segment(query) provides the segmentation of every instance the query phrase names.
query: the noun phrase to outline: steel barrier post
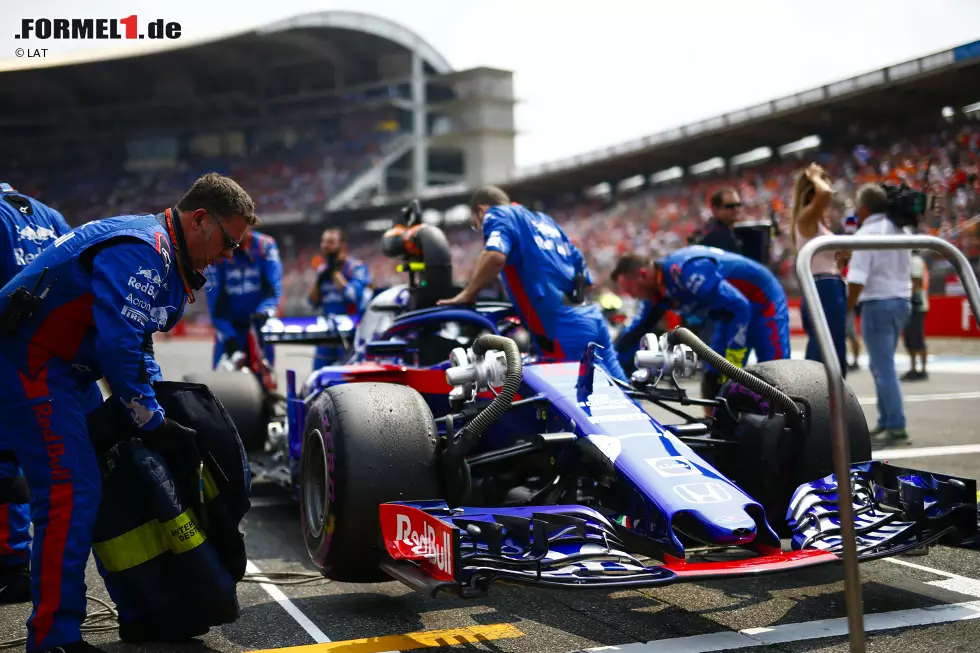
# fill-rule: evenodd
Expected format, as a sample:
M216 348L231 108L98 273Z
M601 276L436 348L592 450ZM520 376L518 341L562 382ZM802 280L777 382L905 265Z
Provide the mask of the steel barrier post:
M980 286L964 254L949 243L935 236L865 236L848 235L844 236L820 236L807 243L799 252L796 263L796 271L812 327L820 348L827 375L830 401L834 470L838 485L838 507L841 524L846 609L851 653L865 653L861 581L857 558L849 460L850 454L843 409L844 393L842 370L812 272L812 259L816 253L828 250L897 250L928 249L943 255L953 264L962 281L975 317L980 323ZM842 500L846 493L848 501Z

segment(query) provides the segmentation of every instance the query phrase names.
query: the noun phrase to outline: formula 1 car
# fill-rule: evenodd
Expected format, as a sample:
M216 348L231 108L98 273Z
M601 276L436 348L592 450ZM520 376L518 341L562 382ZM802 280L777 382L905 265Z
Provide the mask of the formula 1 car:
M824 366L811 361L779 360L737 369L683 327L660 336L646 335L636 358L637 368L629 385L610 378L596 362L604 353L593 344L579 362L529 361L510 338L479 335L470 348L454 348L445 371L366 366L347 368L347 382L300 397L288 388L290 429L303 429L300 475L301 524L310 557L326 577L350 583L397 580L429 596L444 591L465 597L485 594L492 580L557 588L619 588L661 585L679 581L780 572L838 561L841 555L838 484L832 472L830 409ZM851 461L851 491L860 560L871 560L941 543L957 543L977 536L976 480L913 470L872 460L868 425L853 391L847 385L844 407ZM693 375L699 356L729 377L716 398L690 398L678 382ZM711 418L696 418L677 406L712 406ZM663 424L650 414L655 407L680 417L678 424Z

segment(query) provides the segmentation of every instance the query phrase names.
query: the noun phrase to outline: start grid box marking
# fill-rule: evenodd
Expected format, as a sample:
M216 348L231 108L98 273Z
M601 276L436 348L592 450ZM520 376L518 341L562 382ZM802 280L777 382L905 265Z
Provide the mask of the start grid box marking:
M510 624L493 624L441 630L423 631L401 635L378 637L265 650L254 653L272 653L276 651L287 651L291 653L325 653L333 651L342 651L346 653L385 653L426 648L463 645L524 636L523 632Z

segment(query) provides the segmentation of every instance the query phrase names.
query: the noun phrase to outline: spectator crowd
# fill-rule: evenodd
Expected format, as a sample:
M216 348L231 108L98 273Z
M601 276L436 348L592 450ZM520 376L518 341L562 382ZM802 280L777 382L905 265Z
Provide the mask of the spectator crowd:
M980 213L980 123L968 120L914 133L865 132L835 146L701 176L689 176L671 182L611 195L591 196L571 205L545 207L585 254L598 281L605 284L618 256L626 252L660 257L696 238L711 215L709 196L720 187L732 187L740 194L742 222L773 218L778 228L771 249L771 266L791 295L798 292L793 266L795 258L788 227L795 175L811 160L820 164L834 181L834 200L827 214L834 225L853 212L854 191L867 182L907 183L919 189L928 166L928 191L940 197L936 209L926 220L926 231L951 240L976 265L980 256L980 225L973 218ZM204 171L215 170L238 180L255 198L259 215L319 206L375 161L385 142L397 134L397 125L380 114L354 114L342 121L333 141L298 144L290 148L267 146L235 160L187 159L166 174L125 174L119 168L96 167L13 180L19 189L61 209L72 225L110 215L157 210L173 203L183 189ZM283 246L284 290L283 309L288 313L305 312L305 299L314 281L318 255L315 238L295 238L296 244ZM367 262L376 289L405 281L392 261L379 252L380 233L359 235L351 243L351 254ZM483 242L466 224L444 227L453 248L454 274L461 285L468 279ZM516 196L515 200L533 207L537 198ZM932 280L942 284L943 274L932 274Z
M778 230L771 249L772 268L791 294L799 293L794 270L795 258L789 227L794 180L807 161L816 161L829 172L834 184L834 199L828 213L832 224L839 224L854 211L854 193L866 182L903 183L937 195L936 210L923 221L926 232L944 237L959 247L975 266L980 262L980 226L974 218L980 213L980 124L969 122L917 134L894 137L872 133L854 144L737 169L727 174L697 177L620 195L616 200L596 197L568 206L547 208L572 240L583 250L597 279L605 284L618 256L626 252L659 257L689 243L710 218L709 196L720 187L732 187L741 195L740 221L774 219ZM368 263L375 287L383 287L405 280L395 269L395 263L379 252L379 235L352 243L351 253ZM454 273L461 284L469 277L482 245L481 238L464 225L444 228L453 247ZM288 272L285 285L288 296L303 297L310 286L317 257L315 245L297 250L294 265ZM535 198L519 197L514 199L531 206ZM929 166L928 189L923 189L922 181ZM940 284L944 275L932 275ZM938 263L930 253L930 263Z

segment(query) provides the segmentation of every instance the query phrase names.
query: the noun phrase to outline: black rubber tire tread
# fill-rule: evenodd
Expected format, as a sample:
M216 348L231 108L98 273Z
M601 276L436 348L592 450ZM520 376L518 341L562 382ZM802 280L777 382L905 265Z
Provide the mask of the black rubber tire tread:
M317 437L315 428L323 433L328 457L333 456L332 474L334 501L327 506L322 534L314 537L308 524L305 487L300 488L300 509L304 538L312 560L326 577L337 581L362 583L391 581L391 577L379 569L378 564L386 555L380 532L379 505L386 502L439 499L443 494L438 453L438 432L431 411L420 394L410 387L380 383L352 383L329 388L323 391L309 407L304 430L300 477L302 483L306 476L302 466L323 463L312 458L316 449L308 446L309 439ZM333 522L331 541L326 538L330 518Z
M766 515L774 529L781 535L786 535L785 510L793 493L799 485L819 479L833 473L833 452L829 389L824 365L815 361L785 359L754 364L746 369L791 397L809 404L804 440L797 449L781 496L753 496L765 506L777 506ZM854 392L845 379L844 386L845 423L850 444L850 462L864 462L872 459L871 439L866 417ZM746 408L741 397L735 397L730 401L733 408ZM720 392L725 395L728 384Z
M262 451L268 437L268 420L264 393L260 382L253 374L241 372L221 372L213 371L186 375L182 378L185 382L205 384L211 390L227 411L239 433L241 441L247 452Z

